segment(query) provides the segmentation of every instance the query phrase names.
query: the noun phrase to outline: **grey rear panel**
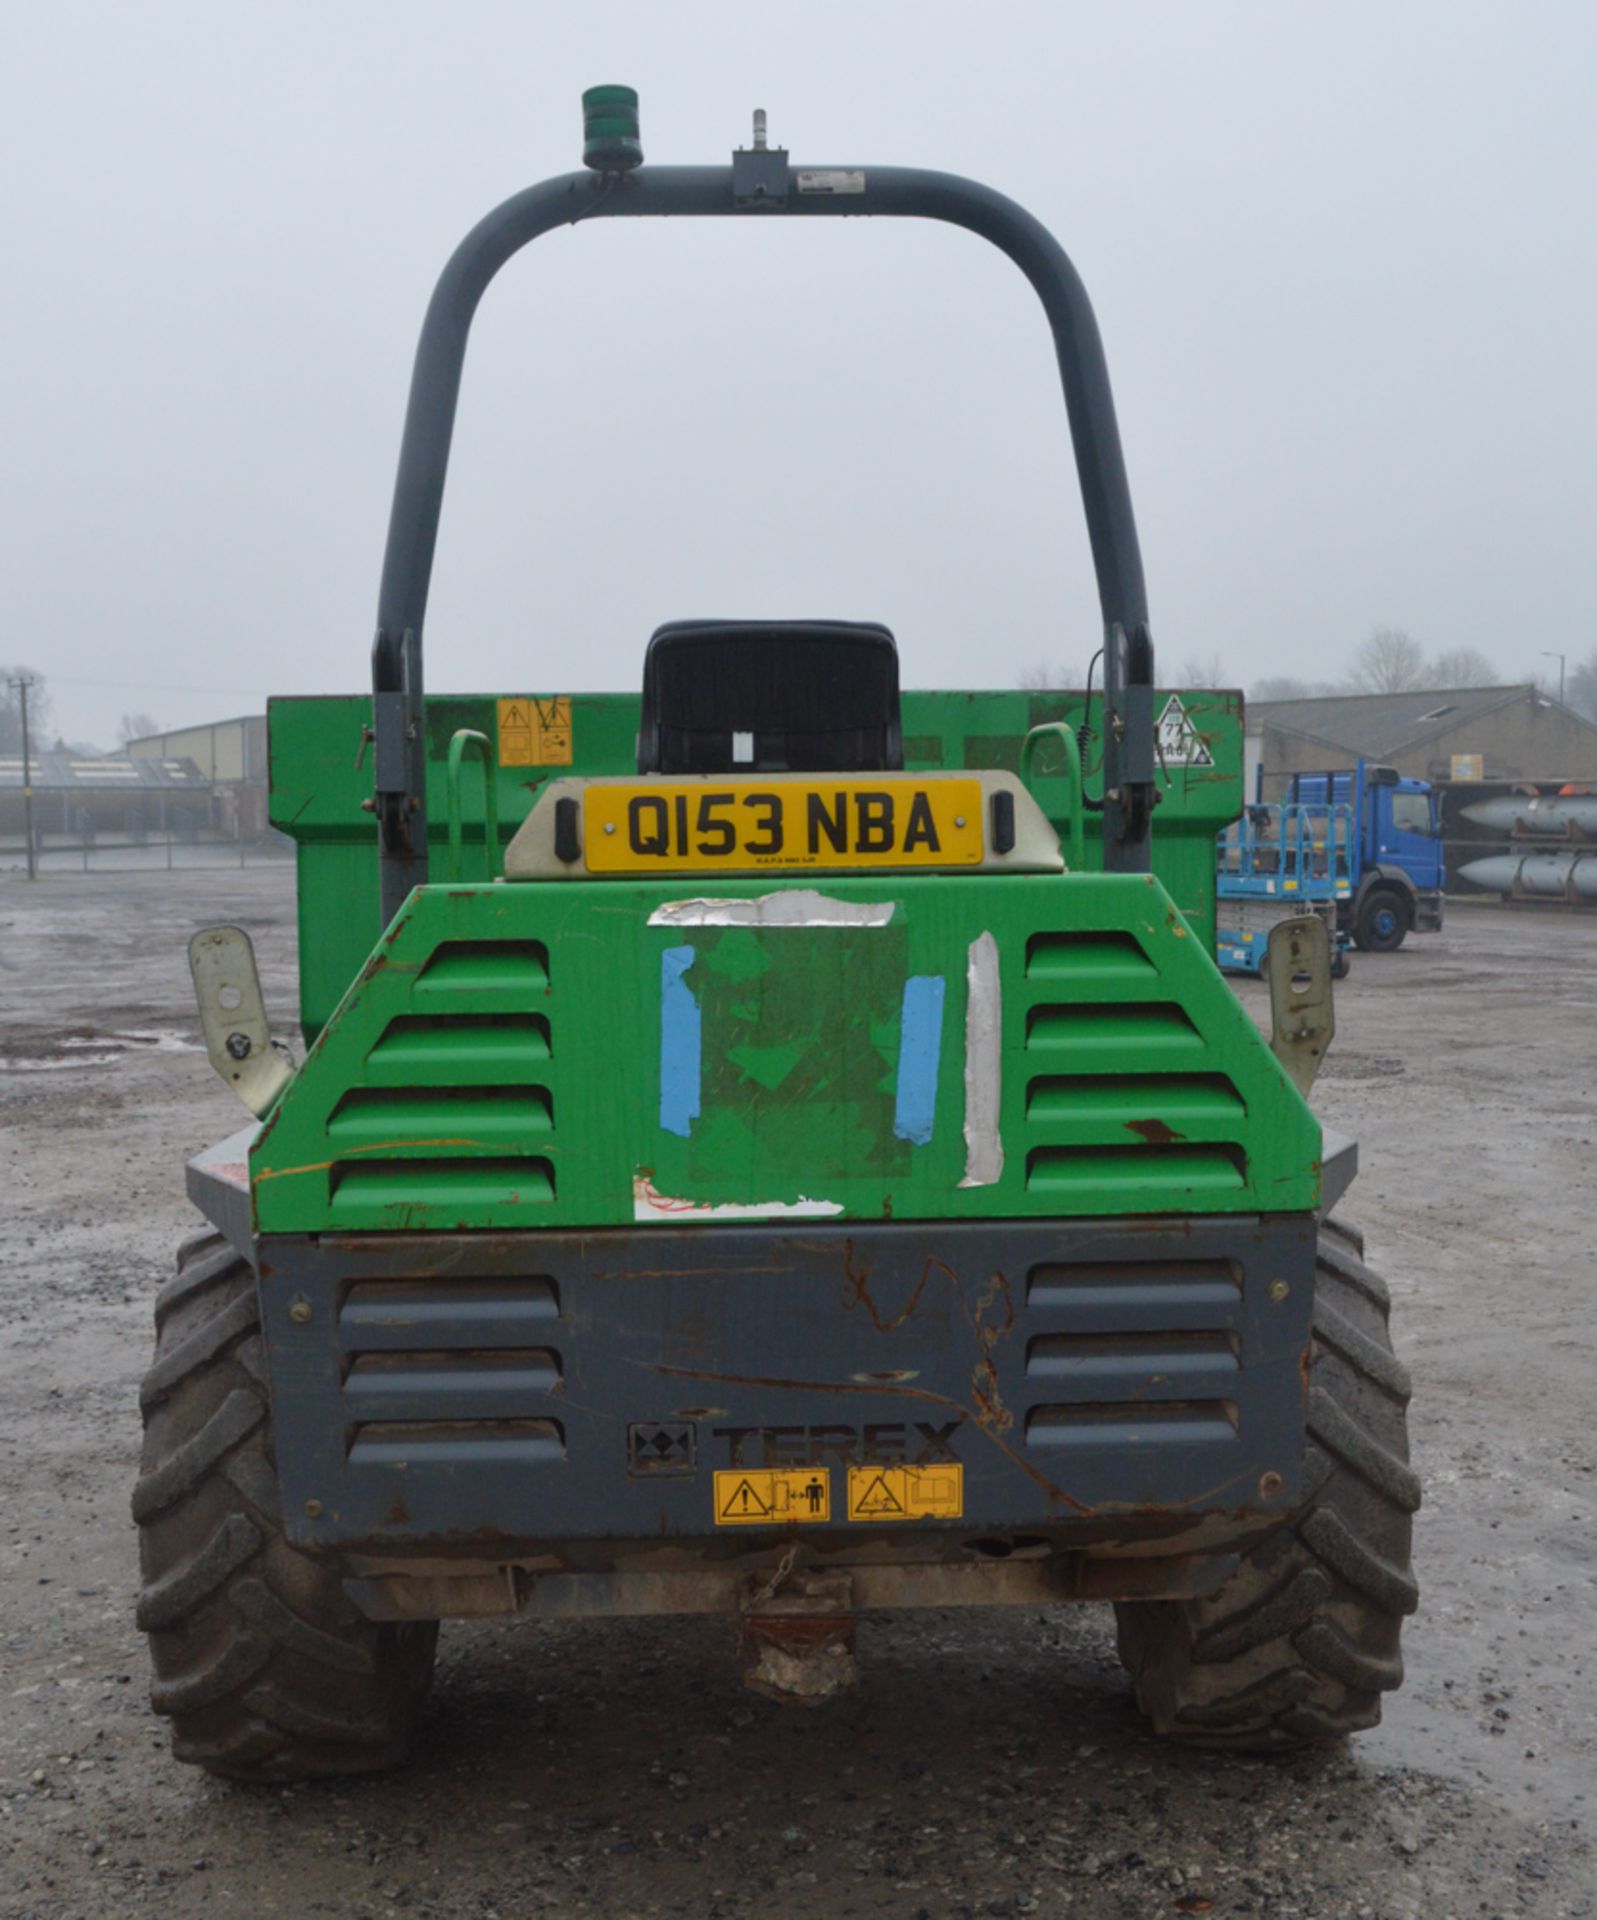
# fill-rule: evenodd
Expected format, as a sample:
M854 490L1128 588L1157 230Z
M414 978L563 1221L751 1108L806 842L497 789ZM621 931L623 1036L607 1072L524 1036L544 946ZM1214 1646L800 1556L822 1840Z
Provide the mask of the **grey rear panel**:
M1303 1366L1312 1306L1315 1221L1305 1215L1124 1221L395 1236L263 1239L258 1250L279 1467L289 1536L307 1547L508 1557L563 1543L720 1541L730 1552L769 1540L777 1529L716 1525L717 1471L812 1467L828 1481L827 1522L800 1529L813 1546L834 1534L858 1545L874 1528L847 1516L850 1468L876 1464L960 1465L960 1514L875 1527L884 1537L926 1527L959 1536L1059 1528L1085 1541L1171 1531L1208 1514L1278 1513L1298 1496L1303 1438Z

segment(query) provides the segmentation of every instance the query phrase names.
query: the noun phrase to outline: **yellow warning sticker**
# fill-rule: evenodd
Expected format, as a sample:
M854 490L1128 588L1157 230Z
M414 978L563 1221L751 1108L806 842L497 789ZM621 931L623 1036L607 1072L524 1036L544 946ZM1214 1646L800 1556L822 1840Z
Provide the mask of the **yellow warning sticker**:
M717 1525L781 1525L796 1522L827 1522L830 1518L830 1474L826 1469L805 1468L801 1469L761 1469L718 1471L714 1473L714 1518Z
M963 1511L963 1466L958 1463L946 1462L928 1466L853 1466L848 1469L847 1492L847 1515L848 1521L871 1522L923 1519L960 1518Z
M541 699L532 697L502 698L498 701L499 762L504 766L564 766L572 764L573 752L571 705L568 695Z

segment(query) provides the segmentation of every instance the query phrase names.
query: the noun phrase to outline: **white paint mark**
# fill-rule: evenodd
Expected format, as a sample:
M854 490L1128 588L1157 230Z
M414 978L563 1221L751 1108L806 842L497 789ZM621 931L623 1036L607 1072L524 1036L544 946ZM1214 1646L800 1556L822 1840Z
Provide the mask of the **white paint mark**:
M996 1184L1002 1174L1005 1158L1000 1133L1002 1011L998 947L989 930L972 942L968 948L965 1083L965 1114L966 1170L959 1186L967 1188Z
M750 731L734 731L732 737L732 757L735 764L752 764L754 757L754 734Z
M648 925L664 927L884 927L892 920L897 904L847 901L826 896L815 890L800 888L752 898L730 899L699 898L665 903L650 914Z
M640 1174L633 1178L635 1220L659 1223L695 1223L711 1220L745 1220L800 1217L828 1217L843 1214L842 1203L801 1197L797 1202L709 1203L660 1194L646 1175Z

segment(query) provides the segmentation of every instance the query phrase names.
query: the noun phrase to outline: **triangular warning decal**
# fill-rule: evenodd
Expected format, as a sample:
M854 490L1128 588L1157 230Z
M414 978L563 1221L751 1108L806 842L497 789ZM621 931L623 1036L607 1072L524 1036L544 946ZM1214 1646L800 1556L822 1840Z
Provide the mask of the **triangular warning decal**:
M762 1497L748 1478L741 1478L722 1504L720 1511L723 1517L748 1518L769 1516L773 1510L769 1502Z
M528 713L518 702L501 702L500 722L501 728L516 729L525 729L530 725Z
M888 1485L884 1475L879 1473L854 1503L855 1512L861 1514L881 1514L900 1513L904 1511L903 1505Z
M1209 767L1214 765L1214 758L1206 742L1198 732L1180 696L1172 693L1160 715L1157 725L1157 759L1165 767Z

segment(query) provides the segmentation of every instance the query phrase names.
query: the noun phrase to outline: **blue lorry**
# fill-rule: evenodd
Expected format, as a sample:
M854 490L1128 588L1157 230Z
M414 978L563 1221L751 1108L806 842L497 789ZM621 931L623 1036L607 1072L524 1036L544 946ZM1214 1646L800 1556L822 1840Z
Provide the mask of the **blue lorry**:
M1435 793L1428 782L1398 775L1394 768L1359 761L1353 770L1292 775L1284 797L1290 804L1348 806L1354 823L1352 890L1338 905L1339 924L1361 951L1388 952L1399 948L1410 931L1439 931L1443 920L1444 860Z
M1410 930L1435 931L1442 925L1444 868L1435 797L1430 784L1360 760L1353 769L1292 774L1279 800L1265 803L1261 790L1238 822L1220 835L1217 886L1219 901L1217 955L1227 971L1260 972L1269 926L1286 913L1318 912L1332 931L1337 974L1345 973L1348 941L1364 951L1389 952L1399 948Z

